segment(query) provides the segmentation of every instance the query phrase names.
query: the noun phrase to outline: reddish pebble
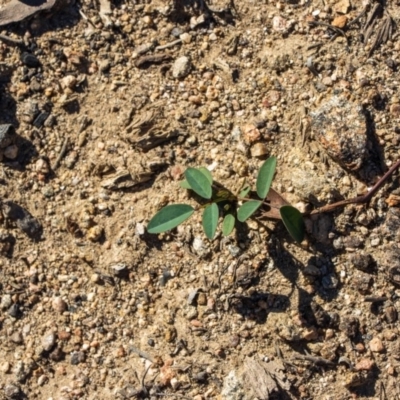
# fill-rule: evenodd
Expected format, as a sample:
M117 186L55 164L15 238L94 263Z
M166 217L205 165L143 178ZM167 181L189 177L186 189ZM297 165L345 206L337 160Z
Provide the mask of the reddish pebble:
M355 369L358 371L362 371L363 370L368 371L372 369L375 364L376 363L372 360L368 358L363 358L355 365Z

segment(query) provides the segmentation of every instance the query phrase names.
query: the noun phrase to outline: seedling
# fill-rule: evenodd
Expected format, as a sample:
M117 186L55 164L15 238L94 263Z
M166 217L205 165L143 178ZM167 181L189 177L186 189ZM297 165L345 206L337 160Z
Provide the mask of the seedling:
M154 234L161 233L173 229L186 220L197 210L203 209L202 223L205 234L210 240L214 238L220 218L222 216L222 233L226 236L231 235L237 221L244 222L251 217L262 207L266 210L264 216L281 219L289 233L295 241L300 242L304 239L305 227L302 215L297 209L287 204L285 200L275 191L271 187L276 167L276 157L270 157L263 164L258 172L255 191L252 191L250 186L246 184L237 195L234 194L217 183L213 181L210 171L204 167L187 169L184 174L185 178L179 185L184 188L194 192L203 199L200 205L195 208L186 204L176 204L168 205L157 212L150 221L147 228L148 232Z

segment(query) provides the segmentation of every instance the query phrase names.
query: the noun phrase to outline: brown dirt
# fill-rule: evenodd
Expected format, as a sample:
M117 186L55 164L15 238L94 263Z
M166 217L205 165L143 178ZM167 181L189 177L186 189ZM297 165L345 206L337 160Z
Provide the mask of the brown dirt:
M377 3L367 4L367 14L350 24L364 9L358 2L317 2L157 0L113 3L111 15L101 17L97 3L71 4L53 14L41 14L3 30L3 34L26 41L23 49L6 41L0 45L0 123L15 125L17 157L3 157L1 167L0 270L0 385L6 398L53 399L165 398L214 399L396 399L400 394L398 383L400 343L397 316L399 305L399 186L397 174L367 205L356 205L306 218L307 239L301 246L294 243L280 221L254 219L238 227L232 236L208 241L201 229L201 215L196 215L174 231L156 236L145 232L146 223L164 204L196 201L178 185L186 166L207 166L217 181L236 191L243 179L254 183L258 169L268 155L278 156L278 167L273 187L302 212L363 193L398 159L400 102L398 94L399 36L395 30L390 39L369 53L387 14L397 23L400 14L397 3L379 6L370 39L364 45L359 34L368 35L367 16ZM189 55L191 65L181 78L174 77L176 58ZM35 54L41 65L28 67L24 52ZM343 14L348 18L342 32L329 25L343 23ZM156 49L181 37L182 42L163 49ZM247 135L249 124L259 139ZM37 117L48 116L43 124Z

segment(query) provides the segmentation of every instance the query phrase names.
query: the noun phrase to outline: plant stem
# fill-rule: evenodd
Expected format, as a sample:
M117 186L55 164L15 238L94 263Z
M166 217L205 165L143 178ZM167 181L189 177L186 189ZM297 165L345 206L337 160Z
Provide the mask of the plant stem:
M269 201L262 200L258 199L243 197L238 197L238 200L253 201L261 201L263 205L266 205L271 208L278 209L279 211L280 207L272 206Z
M307 212L303 213L304 216L318 214L325 212L329 212L349 204L360 204L369 202L370 200L389 178L400 166L400 159L389 169L365 195L359 196L349 199L344 200L331 204L326 205L317 209Z

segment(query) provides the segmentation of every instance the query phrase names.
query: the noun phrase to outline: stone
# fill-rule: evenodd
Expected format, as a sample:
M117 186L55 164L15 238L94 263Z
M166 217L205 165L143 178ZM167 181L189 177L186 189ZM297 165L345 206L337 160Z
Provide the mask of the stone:
M61 348L59 347L57 347L50 353L49 358L52 360L57 362L63 360L65 356L65 355Z
M303 340L309 341L316 340L318 337L318 332L316 328L314 327L309 327L302 332L301 336Z
M8 310L8 314L12 317L14 318L18 318L21 314L18 304L13 304Z
M9 308L12 304L12 299L10 294L4 294L1 298L0 304L0 308L3 310L5 310Z
M354 276L353 274L352 281L353 287L357 288L358 291L363 294L367 294L368 293L373 282L373 277L368 274L361 271L355 271Z
M13 160L18 157L18 147L15 145L11 145L6 148L5 148L3 153L6 158Z
M53 310L58 311L56 312L62 313L66 311L68 307L66 302L60 297L55 297L52 302L52 306Z
M56 335L53 333L48 333L44 335L41 342L43 349L48 352L49 351L53 348L56 342Z
M40 66L41 64L37 57L36 56L32 54L27 52L23 52L20 58L23 64L30 68L36 68Z
M19 332L14 332L10 337L10 339L13 343L18 344L22 344L23 342L23 338L21 333Z
M83 352L79 351L75 351L71 353L70 363L73 365L77 365L84 362L85 360L85 355Z
M274 16L272 20L272 29L277 32L283 32L287 31L291 24L289 21L280 16Z
M17 386L13 384L8 384L6 385L5 385L3 390L6 399L19 399L22 393L20 388Z
M396 308L394 306L390 305L391 306L386 307L384 311L385 311L386 320L390 323L393 323L397 321L398 315Z
M367 154L367 128L366 119L362 107L350 101L343 96L332 96L329 100L321 104L317 109L310 113L311 119L311 125L316 139L328 155L341 166L347 169L354 171L359 170Z
M385 349L385 348L380 338L376 337L374 337L369 343L369 347L372 352L376 352L380 353L384 351Z
M350 11L351 7L351 5L350 0L339 0L333 7L334 11L338 13L345 14L346 14Z
M105 59L106 60L102 60L98 63L99 69L101 72L105 73L109 71L111 67L111 65L110 61Z
M400 105L399 103L395 103L390 106L390 112L393 116L398 117L400 114Z
M242 383L237 376L235 371L231 370L228 375L224 378L222 391L221 392L221 400L241 400L245 397L245 393L243 389Z
M334 20L332 22L332 26L338 27L338 28L342 29L346 26L348 18L344 15L340 15L340 16L334 18Z
M355 366L355 370L360 371L369 371L374 367L375 363L374 361L368 358L362 358Z
M369 272L373 269L373 265L374 261L371 255L357 252L349 256L349 260L353 267L354 267L361 271L365 272Z
M15 130L12 124L0 124L0 148L4 149L12 144L15 136Z
M256 127L254 124L245 124L241 129L244 142L249 145L254 143L260 140L261 136L260 132Z
M256 143L251 147L250 152L252 157L262 157L269 153L268 147L266 144L259 142L260 143Z
M185 77L190 73L192 66L190 58L187 56L183 56L176 59L172 67L172 76L177 79L180 79Z
M187 44L191 42L192 38L192 36L188 33L184 32L186 33L183 33L179 36L183 43Z
M38 220L35 219L27 210L15 203L11 201L5 201L2 205L2 210L4 215L11 220L15 221L16 225L26 234L31 238L37 239L42 233L42 227Z

